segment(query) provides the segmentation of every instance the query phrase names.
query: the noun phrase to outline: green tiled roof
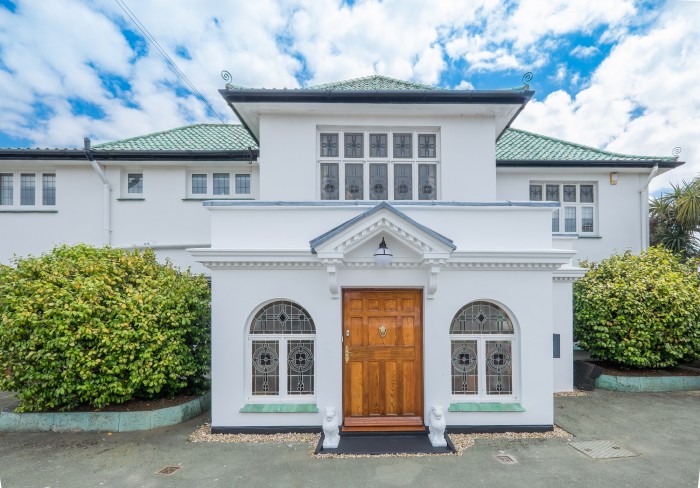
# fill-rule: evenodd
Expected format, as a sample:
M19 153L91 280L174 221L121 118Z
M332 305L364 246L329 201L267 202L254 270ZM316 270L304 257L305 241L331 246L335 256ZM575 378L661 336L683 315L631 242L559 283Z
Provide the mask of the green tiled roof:
M258 149L258 146L243 126L238 124L198 124L156 133L95 145L94 149L108 150L179 151L222 151ZM496 160L501 161L647 161L653 160L662 161L677 161L676 157L645 156L618 154L525 131L508 127L496 145Z
M369 91L378 90L436 90L441 89L434 86L405 81L384 76L378 75L364 77L336 82L307 87L306 89L311 90L365 90Z
M496 150L496 160L501 161L545 161L549 160L558 161L637 161L662 160L675 161L677 157L666 157L631 155L615 153L579 144L569 142L517 129L509 128L503 134L497 143Z
M257 145L246 129L240 124L196 124L165 131L95 145L93 149L106 150L181 151L221 151L257 149Z

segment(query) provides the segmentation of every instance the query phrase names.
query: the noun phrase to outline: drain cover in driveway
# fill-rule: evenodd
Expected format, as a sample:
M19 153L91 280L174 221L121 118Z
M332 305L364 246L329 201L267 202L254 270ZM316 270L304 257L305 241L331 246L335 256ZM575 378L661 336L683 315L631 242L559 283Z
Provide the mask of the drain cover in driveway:
M570 445L584 454L594 459L606 459L615 458L634 457L639 455L639 454L624 448L612 441L602 440L593 441L570 442Z

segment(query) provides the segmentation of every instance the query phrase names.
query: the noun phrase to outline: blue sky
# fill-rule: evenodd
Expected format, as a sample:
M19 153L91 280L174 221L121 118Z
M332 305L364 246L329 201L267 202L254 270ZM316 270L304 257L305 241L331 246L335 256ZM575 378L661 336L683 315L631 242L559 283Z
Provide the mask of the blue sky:
M259 87L295 87L378 74L451 88L476 89L506 88L520 85L524 72L534 73L530 85L537 93L513 126L618 152L669 155L675 146L682 147L681 158L689 163L660 180L657 185L694 177L700 165L700 96L694 86L700 78L700 0L532 0L510 1L484 0L345 0L284 0L232 1L200 0L195 4L185 0L54 0L49 4L35 0L0 0L0 147L77 147L87 135L97 143L200 122L237 121L216 91L224 85L219 72L229 70L235 84ZM136 17L208 102L203 103L126 14Z

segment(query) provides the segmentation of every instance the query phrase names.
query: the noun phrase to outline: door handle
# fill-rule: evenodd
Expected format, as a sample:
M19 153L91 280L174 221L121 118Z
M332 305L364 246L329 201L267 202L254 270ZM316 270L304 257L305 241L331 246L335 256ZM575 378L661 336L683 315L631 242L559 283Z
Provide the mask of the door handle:
M350 353L349 346L346 345L345 350L345 363L347 364L349 361L350 357Z

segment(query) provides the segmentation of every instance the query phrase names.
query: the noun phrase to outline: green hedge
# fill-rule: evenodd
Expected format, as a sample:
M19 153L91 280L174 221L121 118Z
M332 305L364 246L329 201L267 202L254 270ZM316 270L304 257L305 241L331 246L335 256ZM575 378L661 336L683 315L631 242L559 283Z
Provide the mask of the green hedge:
M210 360L210 293L205 278L175 269L171 264L159 265L152 250L123 250L76 245L58 247L38 257L15 258L13 266L0 266L0 390L16 391L21 402L18 411L68 410L85 403L99 409L109 403L120 403L135 398L149 399L174 396L179 393L198 394L208 387L207 374Z
M599 263L583 262L581 266L591 268L589 272L574 285L574 334L580 345L595 358L611 361L625 366L647 368L671 367L683 362L690 362L700 354L700 282L698 278L697 261L683 263L670 251L654 247L638 256L628 252L622 255L616 255Z

